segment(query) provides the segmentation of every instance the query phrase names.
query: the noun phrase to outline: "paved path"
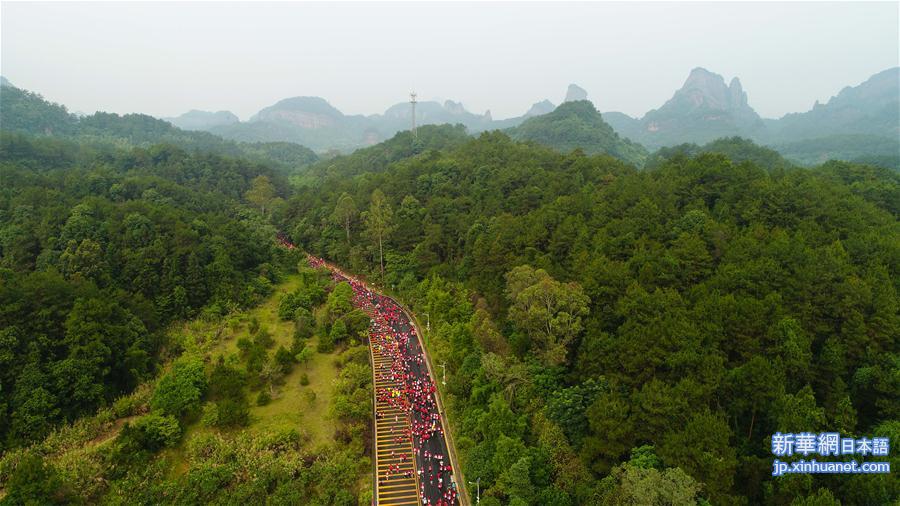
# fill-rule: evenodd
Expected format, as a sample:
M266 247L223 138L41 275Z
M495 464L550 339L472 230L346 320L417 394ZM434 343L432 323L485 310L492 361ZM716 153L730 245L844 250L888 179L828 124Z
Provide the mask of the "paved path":
M370 341L375 389L375 495L378 506L398 505L457 506L459 502L458 492L435 396L436 389L426 364L422 346L414 327L405 313L394 300L371 290L363 283L347 276L333 266L324 264L322 260L311 257L311 264L315 266L325 265L331 270L336 280L349 281L354 291L354 305L368 312L371 316Z

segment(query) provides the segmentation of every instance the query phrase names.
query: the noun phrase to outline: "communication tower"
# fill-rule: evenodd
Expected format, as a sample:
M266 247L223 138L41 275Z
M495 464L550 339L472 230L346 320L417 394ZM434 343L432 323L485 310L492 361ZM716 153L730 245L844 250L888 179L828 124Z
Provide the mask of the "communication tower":
M410 93L411 114L411 118L412 124L411 130L414 138L417 138L416 119L416 103L417 103L416 99L417 95L415 91Z

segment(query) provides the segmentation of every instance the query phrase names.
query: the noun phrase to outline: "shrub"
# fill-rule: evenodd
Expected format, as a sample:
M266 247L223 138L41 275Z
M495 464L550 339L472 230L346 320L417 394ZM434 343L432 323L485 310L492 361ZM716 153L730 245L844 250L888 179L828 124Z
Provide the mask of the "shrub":
M263 327L264 328L260 328L254 337L254 343L266 349L271 348L275 342L267 328Z
M270 395L267 390L261 390L258 395L256 401L257 406L264 406L270 403L272 399Z
M300 379L300 385L303 386L307 386L309 383L309 379L307 374L306 373L302 373Z
M227 364L221 357L210 375L209 384L209 396L216 404L205 406L203 418L204 423L210 426L225 427L246 426L249 422L249 409L244 390L246 383L246 376L243 370Z
M257 317L253 316L255 317L252 317L248 325L249 333L252 335L256 333L259 329L260 327L260 323Z
M312 358L315 351L310 347L305 346L296 353L294 358L298 362L306 366Z
M215 301L202 309L200 316L201 319L208 322L213 322L221 319L227 311L221 301Z
M141 400L132 395L129 395L118 398L112 405L112 411L116 418L122 418L136 414L139 408L140 408Z
M127 469L148 461L152 454L165 447L175 445L181 437L181 428L176 418L170 415L164 416L157 414L151 414L137 420L135 423L126 423L115 440L109 458L113 466L111 470L111 476L117 478L125 474Z
M249 408L246 398L239 399L228 399L217 402L217 412L216 427L243 427L249 425Z
M294 340L297 341L307 339L313 335L316 323L311 312L305 308L298 308L294 315Z
M242 357L246 356L249 352L253 345L252 341L246 337L241 337L237 340L236 344Z
M317 351L320 353L331 353L334 349L334 341L331 336L331 334L323 334L320 338L317 347Z
M262 370L267 358L267 354L265 348L255 343L249 350L246 357L246 368L249 373L258 373Z
M318 351L324 353L329 353L334 350L335 346L345 340L348 334L346 325L343 320L337 320L331 327L330 331L326 334L323 333L318 346Z
M209 377L209 397L214 400L244 398L244 393L243 389L246 385L246 380L244 372L240 369L226 364L224 360L220 360L214 368Z
M217 403L208 403L204 405L202 412L201 420L204 425L211 427L215 427L219 426L218 407Z
M280 369L283 374L288 374L292 369L295 362L295 357L286 349L282 346L279 346L274 356L275 363Z
M290 320L295 317L297 311L302 310L307 310L312 307L312 303L307 294L302 293L299 289L291 293L286 294L280 299L278 310L278 318L284 321Z
M133 426L138 435L143 448L151 451L155 451L177 444L181 436L181 428L177 419L171 415L167 416L163 416L156 414L151 414L137 420Z
M163 376L158 383L151 400L151 408L155 411L179 417L199 407L199 401L205 391L207 385L203 362L197 357L192 357L179 358L173 365L172 370Z
M54 467L46 463L40 455L29 452L22 456L11 475L6 486L8 493L2 502L9 505L26 504L49 504L61 502L58 493L62 483Z

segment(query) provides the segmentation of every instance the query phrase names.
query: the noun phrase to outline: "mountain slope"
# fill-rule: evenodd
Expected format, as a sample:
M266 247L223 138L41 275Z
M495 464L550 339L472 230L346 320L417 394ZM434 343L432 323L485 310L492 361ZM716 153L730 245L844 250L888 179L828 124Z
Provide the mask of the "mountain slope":
M738 78L734 78L727 86L722 76L700 67L693 69L682 87L664 104L658 109L652 110L639 120L633 120L618 112L612 120L622 134L628 136L650 147L670 146L687 142L704 143L721 137L740 136L755 138L765 127L759 115L749 106L747 96Z
M533 141L553 148L563 152L580 149L589 154L604 153L640 166L648 153L642 146L618 135L610 125L606 123L590 101L584 100L566 102L556 108L553 112L539 116L531 117L518 126L507 130L508 134L514 139L522 141Z
M243 156L274 163L285 168L295 168L310 164L319 158L309 149L298 144L270 143L239 143L227 140L208 132L183 130L166 121L143 114L120 114L100 112L81 117L69 113L65 106L47 101L39 94L7 85L0 88L0 126L5 131L25 134L58 136L90 143L96 147L111 148L124 144L143 147L163 143L170 144L192 151L207 151L229 156Z
M263 109L248 121L211 127L209 131L230 139L248 142L267 142L278 141L297 142L320 152L335 150L345 152L372 145L392 137L397 133L411 128L411 108L409 103L399 103L390 107L382 114L366 116L344 114L321 97L293 97L279 102ZM448 100L443 103L432 101L417 102L416 122L418 126L447 124L461 124L473 132L488 130L493 124L489 111L482 115L471 113L460 103Z
M876 74L857 86L845 88L825 104L816 103L809 112L789 114L778 120L769 121L766 140L788 158L807 165L822 163L830 159L873 161L879 165L891 168L900 168L900 66Z
M651 148L680 145L685 143L704 144L716 139L737 136L770 146L794 162L806 165L818 164L830 159L855 160L873 157L887 162L887 166L895 166L900 156L900 68L892 68L876 74L858 86L845 88L825 104L818 103L808 112L787 114L780 119L762 119L750 106L739 80L735 77L727 87L722 76L697 67L691 73L684 85L663 105L640 118L634 118L619 112L604 113L605 120L621 135L637 141Z
M68 112L65 106L47 101L41 95L12 86L8 81L0 89L0 126L6 130L37 134L68 134L75 131L77 123L77 118Z
M770 123L771 138L783 143L794 142L808 139L838 135L871 135L887 138L900 138L900 67L895 67L874 75L858 86L845 88L825 104L816 103L810 111L803 113L794 113L786 115L777 121Z

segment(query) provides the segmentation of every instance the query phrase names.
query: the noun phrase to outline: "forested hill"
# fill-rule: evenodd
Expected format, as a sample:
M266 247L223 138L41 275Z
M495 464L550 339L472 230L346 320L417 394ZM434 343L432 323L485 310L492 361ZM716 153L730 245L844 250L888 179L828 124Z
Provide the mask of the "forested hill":
M195 152L210 152L233 157L243 157L275 164L286 169L296 169L314 162L319 158L311 150L298 144L283 142L253 143L240 143L226 140L209 133L182 130L165 121L141 114L130 114L122 115L100 112L81 117L69 113L64 106L49 102L38 94L9 85L5 85L0 88L0 124L4 131L66 138L101 148L131 146L148 147L155 144L166 143Z
M739 137L717 139L702 146L695 144L683 144L666 148L661 148L649 156L644 164L644 168L651 170L656 169L667 160L677 156L696 156L702 153L717 153L725 155L733 162L738 163L746 161L752 162L759 167L770 171L775 170L781 170L794 168L794 164L785 159L780 153L772 149L758 145L750 140Z
M281 262L267 217L278 209L288 191L284 176L264 165L210 154L192 153L169 146L121 149L101 153L70 141L2 132L0 136L0 418L0 450L40 440L59 425L95 411L154 375L167 347L164 330L169 322L201 314L216 320L233 309L253 305L268 294Z
M290 199L281 224L300 246L378 280L378 237L385 238L386 283L431 320L430 344L436 363L447 363L446 403L467 480L479 477L484 504L694 504L889 504L900 497L897 475L772 477L769 439L772 433L832 430L855 435L900 437L900 405L896 402L900 290L900 177L891 171L835 161L813 169L765 169L750 161L737 163L718 153L684 154L663 159L654 170L641 171L609 157L557 152L539 146L518 144L502 133L488 133L458 145L390 162L361 174L353 157L332 160L330 171L355 175L303 189Z
M604 121L591 102L584 100L564 102L550 113L529 118L520 125L506 131L513 139L536 142L564 152L580 149L589 154L603 153L640 166L648 154L646 149L639 144L621 137Z

